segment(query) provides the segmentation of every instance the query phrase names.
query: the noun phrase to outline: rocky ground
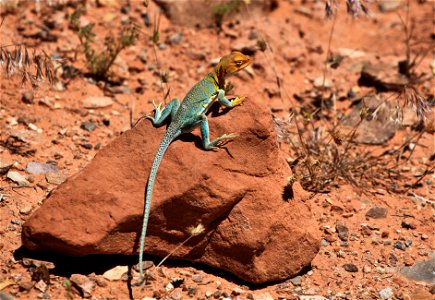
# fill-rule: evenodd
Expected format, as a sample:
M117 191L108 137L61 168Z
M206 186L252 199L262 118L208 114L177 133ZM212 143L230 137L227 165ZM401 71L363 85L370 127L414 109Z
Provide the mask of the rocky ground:
M367 4L371 15L354 18L348 14L343 0L335 19L325 20L325 1L273 1L271 6L245 8L242 0L241 12L223 16L221 31L207 15L211 14L219 21L219 10L209 2L204 11L191 4L188 14L164 6L166 14L159 15L159 8L153 0L147 7L140 1L101 1L86 1L86 11L80 18L81 26L95 22L96 44L101 45L107 35L115 36L123 25L133 21L141 28L138 41L121 52L110 69L109 80L99 80L89 75L83 49L68 20L80 1L51 1L52 7L42 1L39 10L32 1L0 1L2 17L0 30L2 49L14 50L11 44L26 45L30 54L44 52L62 61L54 72L61 80L50 86L48 78L33 88L29 82L22 84L19 67L11 77L14 67L5 63L1 69L0 152L0 299L129 299L325 299L433 299L435 294L434 261L434 138L433 111L428 111L424 123L414 111L434 104L432 83L435 65L430 54L423 55L433 41L433 3L429 1L408 1L390 1ZM218 58L233 49L243 50L254 58L252 67L232 78L233 93L247 96L248 100L269 108L275 119L281 153L293 168L294 177L308 190L300 196L318 224L316 229L322 237L320 250L308 269L292 279L257 286L247 284L228 274L200 265L171 261L158 268L149 268L151 280L143 290L128 285L127 266L135 263L136 257L117 257L83 259L37 255L21 249L22 225L43 202L50 192L71 176L81 171L103 147L121 135L152 108L151 98L159 101L166 95L180 97L211 68ZM418 64L406 74L398 75L398 63L407 57L407 49L411 49L410 62L416 56ZM408 104L397 96L405 85L415 88L424 99L408 97ZM378 118L359 123L358 115L377 112ZM35 75L34 63L29 63L28 74ZM359 106L364 95L369 104L363 109ZM159 39L151 40L158 23ZM338 174L329 183L327 174ZM328 62L324 79L326 56L332 58ZM147 257L156 263L161 260L156 257ZM9 61L19 61L12 53ZM395 118L397 111L403 114L403 118ZM335 161L334 149L341 153ZM311 149L310 155L299 149ZM331 55L327 55L329 40ZM306 170L314 170L318 177Z

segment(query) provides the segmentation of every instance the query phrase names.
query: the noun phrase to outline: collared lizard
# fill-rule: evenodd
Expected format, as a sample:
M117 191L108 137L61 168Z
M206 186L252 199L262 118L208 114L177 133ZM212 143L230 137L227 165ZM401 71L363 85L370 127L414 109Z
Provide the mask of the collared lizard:
M139 266L140 278L138 282L133 285L137 286L141 285L145 279L142 266L143 258L144 245L150 211L153 188L157 172L162 159L171 142L175 140L180 134L191 132L195 127L200 127L204 149L208 150L212 150L216 149L220 141L231 139L237 136L236 134L224 134L210 142L208 120L206 114L213 103L217 101L222 105L230 108L242 104L246 97L239 97L229 100L225 97L224 85L226 76L239 71L247 66L251 63L250 57L234 50L232 53L221 58L217 66L206 76L192 87L181 103L177 98L172 99L162 111L161 104L156 105L153 100L153 105L155 110L154 117L147 116L156 127L161 126L168 117L171 116L171 121L155 155L153 163L150 171L146 190L143 223L140 240L139 259Z

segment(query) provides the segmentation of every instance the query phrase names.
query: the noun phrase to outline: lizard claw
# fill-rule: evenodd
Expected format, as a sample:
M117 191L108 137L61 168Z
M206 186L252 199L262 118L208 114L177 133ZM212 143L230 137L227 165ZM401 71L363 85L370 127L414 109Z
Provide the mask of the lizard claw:
M242 105L243 103L246 99L246 97L244 96L239 96L241 97L237 97L231 101L234 107L235 106Z
M225 134L219 137L215 147L213 147L213 150L217 150L222 147L228 143L230 139L233 139L239 136L240 135L232 133L230 134Z
M155 110L160 110L162 105L162 103L160 103L157 105L153 99L152 102L152 103Z
M153 124L155 122L155 118L150 114L144 117L147 119L151 119L149 120L153 121Z
M158 121L161 115L161 109L162 103L160 103L157 105L153 99L152 102L154 109L154 116L153 118L152 114L147 115L146 118L152 120L152 121L154 125L157 119Z
M235 138L239 136L238 134L231 133L229 134L225 134L219 137L219 140L230 139L231 139Z

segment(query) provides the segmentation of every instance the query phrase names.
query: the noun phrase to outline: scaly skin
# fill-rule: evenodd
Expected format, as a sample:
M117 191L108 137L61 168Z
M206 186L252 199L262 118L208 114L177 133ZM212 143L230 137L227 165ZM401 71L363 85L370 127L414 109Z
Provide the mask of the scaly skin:
M226 56L222 57L218 65L207 76L192 87L185 97L181 105L177 98L172 99L170 103L161 111L161 104L157 105L153 102L155 110L154 117L148 116L152 121L155 126L161 126L168 117L171 116L171 122L159 146L150 171L146 190L144 216L140 241L139 258L139 264L140 278L138 282L133 285L137 286L141 285L145 280L142 266L144 245L150 211L153 188L157 172L161 161L165 153L171 142L177 138L180 134L191 132L195 127L200 127L204 149L209 150L213 150L218 148L220 142L230 139L235 138L237 134L225 134L211 141L209 135L209 128L206 113L213 103L217 101L222 105L230 108L242 104L246 97L237 97L233 100L229 100L225 97L224 86L226 77L246 67L251 63L250 57L238 52L233 52Z

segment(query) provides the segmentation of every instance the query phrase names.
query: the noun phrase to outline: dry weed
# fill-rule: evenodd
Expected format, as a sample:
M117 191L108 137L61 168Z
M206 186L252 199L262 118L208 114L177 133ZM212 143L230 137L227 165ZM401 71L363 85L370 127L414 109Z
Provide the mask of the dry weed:
M42 50L41 51L31 50L24 46L20 45L5 45L7 46L0 45L0 63L7 76L19 75L23 84L30 82L34 88L46 80L51 84L53 84L57 81L55 74L55 60Z

